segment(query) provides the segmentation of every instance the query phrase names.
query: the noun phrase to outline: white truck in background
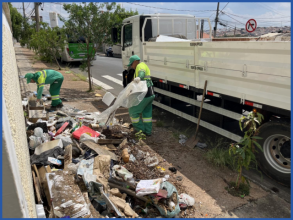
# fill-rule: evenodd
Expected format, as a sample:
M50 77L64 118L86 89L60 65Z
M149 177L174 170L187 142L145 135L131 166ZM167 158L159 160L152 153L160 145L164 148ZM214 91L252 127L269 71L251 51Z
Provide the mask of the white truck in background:
M238 121L244 112L255 110L263 114L265 119L259 130L258 136L264 138L257 141L262 145L264 152L257 153L259 165L263 172L280 182L286 184L290 184L291 168L291 137L290 130L291 100L291 41L275 41L271 39L255 38L228 38L216 39L200 37L203 24L209 27L209 37L213 32L208 18L199 18L189 15L167 15L156 14L152 15L138 15L125 19L121 30L122 60L123 66L126 70L130 55L137 55L147 64L150 69L156 95L154 105L197 124L200 104L197 97L202 95L204 84L207 79L207 92L200 123L200 125L232 140L238 142L243 136ZM117 36L112 36L112 39L117 39Z

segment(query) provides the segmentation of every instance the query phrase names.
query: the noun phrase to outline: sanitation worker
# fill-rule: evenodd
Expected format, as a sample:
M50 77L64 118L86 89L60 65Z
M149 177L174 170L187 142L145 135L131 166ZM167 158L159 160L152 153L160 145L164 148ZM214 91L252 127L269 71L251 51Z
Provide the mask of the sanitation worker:
M51 108L54 109L61 108L63 105L61 100L59 96L61 86L64 79L63 75L61 73L54 70L51 70L47 69L49 70L44 70L34 73L27 73L25 76L26 80L27 78L27 83L36 83L37 85L37 102L41 102L40 101L42 97L43 89L45 84L50 84L50 88L49 91L51 95L52 100L51 104Z
M133 126L136 131L141 131L147 135L147 136L151 136L152 128L152 103L155 97L153 89L153 84L151 80L150 70L147 65L143 62L140 62L140 58L136 55L130 57L128 67L132 67L135 71L134 76L134 80L137 84L141 81L146 81L148 89L148 91L144 99L141 101L139 105L129 108L129 113ZM142 114L142 119L141 121L140 114Z

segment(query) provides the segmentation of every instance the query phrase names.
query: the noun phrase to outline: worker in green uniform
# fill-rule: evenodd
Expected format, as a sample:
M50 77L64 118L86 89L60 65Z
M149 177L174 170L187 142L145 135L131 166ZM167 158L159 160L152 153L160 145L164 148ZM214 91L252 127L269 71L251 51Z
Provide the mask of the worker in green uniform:
M50 88L49 91L51 95L52 100L51 105L53 109L60 108L63 106L62 102L59 96L60 90L62 84L64 79L63 75L59 72L54 70L50 70L48 69L49 70L44 70L34 73L27 73L25 76L26 80L27 78L27 83L36 83L37 85L37 102L41 101L44 85L46 84L50 84Z
M139 105L129 108L129 112L130 116L133 126L136 131L141 131L147 135L148 136L150 136L152 131L152 103L155 97L153 88L153 84L151 80L150 70L147 65L143 62L140 62L140 58L136 55L130 57L128 67L132 67L135 71L134 76L134 82L138 83L141 81L146 81L148 89L148 91L145 97L139 104ZM142 114L142 119L141 121L140 114Z

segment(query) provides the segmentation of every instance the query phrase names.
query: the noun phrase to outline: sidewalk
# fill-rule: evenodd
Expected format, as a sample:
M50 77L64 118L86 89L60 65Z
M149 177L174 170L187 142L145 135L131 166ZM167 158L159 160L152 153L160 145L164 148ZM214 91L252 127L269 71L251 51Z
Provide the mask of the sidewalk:
M195 204L193 208L186 211L182 211L180 217L189 218L252 218L289 218L291 214L290 208L290 204L273 194L264 190L259 186L251 182L250 195L243 198L231 196L224 188L227 186L226 181L236 180L237 173L232 171L227 168L217 168L208 163L204 158L204 154L200 149L196 148L192 150L179 144L178 140L172 132L166 128L157 126L153 123L153 135L145 141L153 151L161 157L164 162L159 165L166 169L166 174L170 174L170 179L174 179L178 176L182 176L182 180L178 182L178 191L186 190L195 200ZM60 96L69 100L63 104L73 107L91 112L99 111L101 112L108 108L102 101L102 98L106 91L97 89L93 92L87 92L88 88L88 82L81 80L72 73L68 73L69 70L62 70L61 72L64 76L64 81L61 90ZM49 68L58 70L57 66L33 60L34 53L26 48L15 47L17 63L21 75L25 75L28 72L35 72L41 69ZM31 84L26 84L26 80L20 79L22 94L35 91L37 85ZM116 113L117 118L123 118L125 122L130 122L127 109L121 107ZM167 169L173 165L178 170L176 175L172 173ZM47 88L44 92L45 95L48 92ZM98 93L100 97L94 95Z

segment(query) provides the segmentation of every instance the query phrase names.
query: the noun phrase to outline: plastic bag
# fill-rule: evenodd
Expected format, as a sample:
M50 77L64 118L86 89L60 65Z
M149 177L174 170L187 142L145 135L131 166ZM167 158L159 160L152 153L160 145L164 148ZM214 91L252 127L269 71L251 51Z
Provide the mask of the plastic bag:
M39 137L41 138L43 135L43 129L39 127L38 127L34 129L34 136Z
M184 193L183 193L179 195L179 203L183 203L189 206L193 206L195 202L194 198Z
M29 137L30 141L29 140L29 145L31 149L35 149L37 147L42 144L42 140L41 137L37 137L33 135Z
M69 137L71 136L67 136L59 135L54 138L56 139L61 139L62 141L63 146L65 147L71 144L73 144L73 142L71 138Z
M147 165L149 167L153 167L159 164L159 161L157 157L155 156L151 157L147 157L144 161L145 165Z
M119 180L126 181L131 181L133 177L133 174L128 171L127 169L122 166L118 165L114 165L112 169L113 171L112 173L113 177Z
M86 141L90 141L94 143L98 143L99 138L97 137L92 137L89 135L85 133L80 136L80 140L78 140L82 143Z
M146 155L146 153L140 150L138 150L138 154L137 152L136 158L140 160L144 158Z
M95 114L95 118L94 123L95 124L98 122L103 124L108 125L111 123L113 124L113 119L115 115L116 110L121 106L127 108L129 108L138 105L144 98L147 92L147 86L146 81L142 81L138 83L131 82L133 83L128 84L127 87L122 90L119 94L114 104L103 112L99 114Z
M143 180L139 181L139 182L136 187L136 195L139 196L150 195L148 194L158 193L160 188L160 186L163 180L161 179L155 179L151 180Z
M74 172L72 173L77 173L77 170L80 164L81 163L73 164L75 163L72 163L68 164L67 168L68 170Z
M51 140L51 136L49 134L45 133L42 135L42 139L43 143L45 143Z
M167 198L170 198L171 196L171 200L172 200L169 204L173 209L172 211L167 210L167 209L163 207L165 206L161 206L154 203L154 206L159 210L160 214L168 218L172 218L177 215L180 211L179 203L179 199L177 189L170 183L166 181L161 184L160 189L164 189L167 190L168 193ZM172 202L175 204L175 208L174 209L173 207L173 204L171 203ZM153 200L153 197L150 198Z

